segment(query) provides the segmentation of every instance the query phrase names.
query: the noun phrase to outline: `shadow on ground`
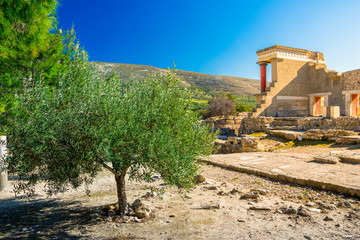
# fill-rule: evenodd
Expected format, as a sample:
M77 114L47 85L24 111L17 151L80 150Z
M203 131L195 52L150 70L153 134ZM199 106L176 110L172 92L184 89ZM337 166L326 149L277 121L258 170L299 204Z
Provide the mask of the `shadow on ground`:
M29 201L18 198L10 198L12 199L0 200L0 238L3 239L88 239L90 233L86 228L98 222L88 216L93 212L94 212L95 208L86 208L82 207L80 202L76 201L66 202L55 199L48 199ZM76 234L72 234L71 232L76 232Z

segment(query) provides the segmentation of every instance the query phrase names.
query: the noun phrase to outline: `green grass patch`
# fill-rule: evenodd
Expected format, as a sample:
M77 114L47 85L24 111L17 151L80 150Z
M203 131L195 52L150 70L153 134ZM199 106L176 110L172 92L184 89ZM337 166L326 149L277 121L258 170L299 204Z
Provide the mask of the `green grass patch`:
M203 104L207 105L208 101L207 100L197 99L192 99L192 101L199 104Z

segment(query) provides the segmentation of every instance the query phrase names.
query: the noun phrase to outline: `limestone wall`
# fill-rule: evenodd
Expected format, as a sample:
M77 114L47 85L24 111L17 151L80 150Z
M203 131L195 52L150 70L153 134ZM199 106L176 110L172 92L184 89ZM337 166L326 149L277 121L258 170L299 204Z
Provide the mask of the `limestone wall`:
M360 132L360 117L350 117L328 118L324 118L306 117L302 118L296 117L250 117L250 118L242 116L231 117L230 119L218 119L212 118L205 121L208 124L213 127L222 128L229 127L235 130L235 134L239 135L243 133L250 133L258 131L278 130L300 130L304 131L312 129L329 129L350 130Z
M345 91L356 90L360 90L360 69L357 70L349 71L342 74L343 83L344 85L343 90Z

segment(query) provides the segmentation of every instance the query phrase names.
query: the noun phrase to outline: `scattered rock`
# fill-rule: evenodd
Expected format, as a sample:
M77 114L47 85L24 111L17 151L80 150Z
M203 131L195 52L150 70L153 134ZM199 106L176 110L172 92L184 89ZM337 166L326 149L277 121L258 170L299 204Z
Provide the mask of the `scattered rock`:
M202 183L206 181L204 176L200 174L196 175L194 178L194 182L197 184Z
M208 190L217 190L217 187L215 186L205 186L204 188Z
M257 203L253 202L248 202L249 205L255 205Z
M219 209L220 207L221 206L217 203L211 203L209 204L204 204L199 207L199 209L204 209L208 210L215 209Z
M327 221L334 221L334 219L328 216L327 216L322 220Z
M141 219L137 218L136 216L134 219L134 222L140 223L141 221Z
M310 201L306 201L306 204L305 205L309 207L312 207L316 205L315 203Z
M243 219L237 219L238 222L247 222Z
M171 218L174 218L175 216L176 215L172 214L168 216Z
M297 215L304 217L311 217L311 216L308 210L306 209L302 206L301 205L298 209Z
M218 195L222 196L226 196L229 194L223 191L219 191L218 194Z
M136 217L141 219L142 218L149 218L150 216L151 210L148 208L143 207L135 209L135 215Z
M262 189L251 189L250 192L257 193L261 195L266 195L267 193L267 191Z
M157 192L153 191L149 192L148 192L142 197L146 198L155 197L158 195Z
M112 217L109 216L104 219L104 220L109 222L112 221Z
M314 212L321 213L321 209L315 208L309 208L308 210L312 212Z
M234 188L229 192L232 194L242 193L240 192L242 191L238 188Z
M360 219L359 213L358 215L355 211L349 211L347 216L346 214L345 217L350 220L351 219Z
M116 206L113 205L109 205L105 207L106 212L107 211L114 210L116 209Z
M245 193L247 194L242 195L240 199L256 199L260 198L260 194L257 192L251 192L249 193Z
M135 210L143 206L143 204L141 200L140 199L136 199L132 204L131 206L133 210L134 209Z
M252 206L248 208L250 209L248 210L252 210L265 211L271 211L271 208L270 207L262 206Z
M320 203L319 206L320 209L335 210L337 209L335 205L332 204Z
M337 206L337 207L342 208L353 208L352 204L348 201L342 201L338 203Z
M278 213L283 214L283 212L282 211L278 209L278 210L275 211L275 213Z
M167 220L166 223L171 223L171 220Z
M280 210L281 211L285 214L296 214L297 212L297 210L291 205L290 205L286 207L281 207Z

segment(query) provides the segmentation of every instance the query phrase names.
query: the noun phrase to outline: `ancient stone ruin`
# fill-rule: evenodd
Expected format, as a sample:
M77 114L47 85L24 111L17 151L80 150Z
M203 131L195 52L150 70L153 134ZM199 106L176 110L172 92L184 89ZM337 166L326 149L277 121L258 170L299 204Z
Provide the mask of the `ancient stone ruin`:
M250 115L254 116L291 117L320 116L327 117L352 116L359 116L360 82L360 69L342 73L327 69L325 62L323 53L294 48L276 45L271 47L257 51L258 58L258 62L261 72L261 93L256 94L257 102L256 110ZM266 69L269 64L271 65L271 82L267 85L266 78Z

